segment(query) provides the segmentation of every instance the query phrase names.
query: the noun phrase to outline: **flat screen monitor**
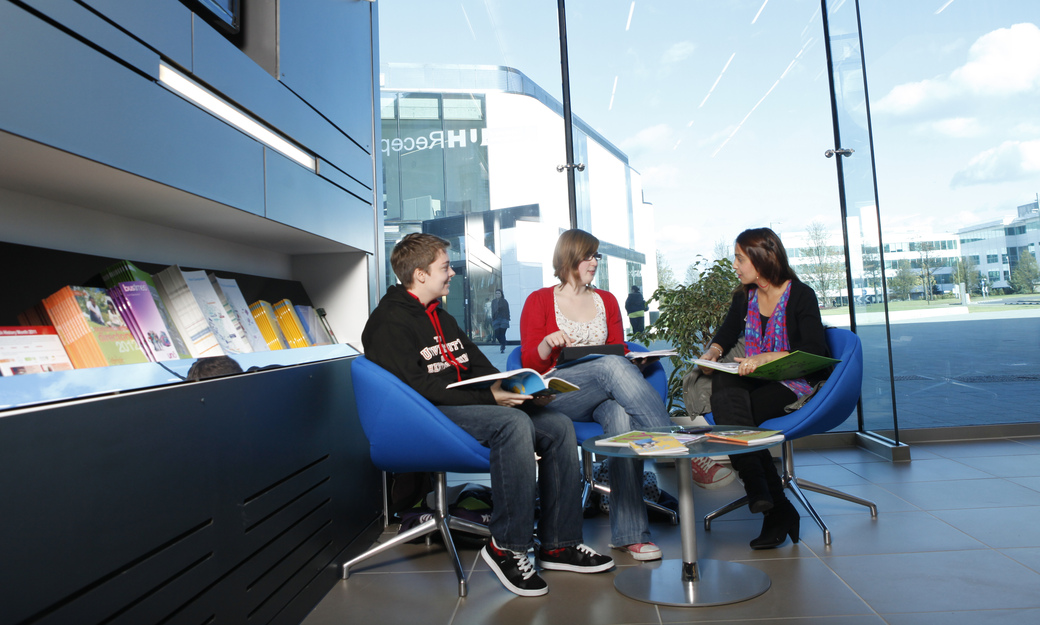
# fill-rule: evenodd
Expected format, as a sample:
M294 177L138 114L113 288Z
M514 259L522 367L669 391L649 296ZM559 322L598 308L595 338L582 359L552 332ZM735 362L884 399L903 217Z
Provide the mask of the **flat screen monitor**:
M237 34L240 28L241 8L241 0L181 0L187 5L197 11L200 16L219 29L229 34Z

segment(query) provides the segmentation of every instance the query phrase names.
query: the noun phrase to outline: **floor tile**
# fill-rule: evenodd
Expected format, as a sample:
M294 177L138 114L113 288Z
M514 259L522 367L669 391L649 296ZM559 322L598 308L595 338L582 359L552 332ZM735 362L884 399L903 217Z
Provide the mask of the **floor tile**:
M901 482L926 481L945 481L988 478L993 476L953 460L939 458L920 460L903 463L861 463L844 465L847 469L868 480L880 484Z
M975 610L960 612L943 612L900 614L885 614L884 619L890 625L1017 625L1040 622L1040 609L1025 609L1023 610Z
M984 456L995 456L1036 454L1040 453L1040 448L1021 443L1011 439L994 439L982 441L950 441L930 443L924 443L914 446L930 451L935 454L942 457L963 459Z
M678 608L661 606L661 623L698 622L716 620L728 620L738 623L759 619L778 618L792 619L833 615L871 615L872 611L832 570L817 559L794 558L758 561L747 563L769 574L771 586L767 592L755 598L743 602L720 606L695 608Z
M450 625L493 622L497 625L557 624L632 625L666 623L753 623L761 625L1001 625L1040 622L1040 539L1036 519L1040 518L1040 437L916 444L911 447L912 462L893 463L860 449L808 449L795 452L797 476L877 503L877 519L862 506L811 491L805 495L831 531L832 543L825 545L822 530L799 504L801 535L797 545L788 540L777 549L753 551L747 543L760 532L763 516L751 514L744 506L714 521L710 533L703 530L703 515L740 497L744 490L738 481L718 490L694 489L698 557L745 563L769 574L773 586L760 597L734 604L703 608L660 607L629 599L614 589L613 578L621 571L654 563L638 563L617 551L609 551L610 528L607 514L584 520L584 540L595 549L616 557L616 569L600 575L545 572L551 593L542 598L519 598L506 591L479 557L477 544L462 545L459 555L469 575L469 596L459 599L455 574L443 545L401 545L356 567L348 580L336 584L303 625L415 622ZM650 524L652 537L669 559L681 555L680 527L660 520ZM677 496L674 466L647 462L663 490ZM449 479L480 483L485 476L459 475ZM394 525L378 539L387 541L397 529ZM948 417L933 406L930 414L939 419Z
M997 549L1024 547L1040 547L1040 532L1037 528L1037 524L1040 519L1040 506L1027 507L997 508L984 508L965 510L947 510L934 512L935 516L971 536L990 547Z
M1024 477L1040 475L1040 452L1028 455L1012 455L973 457L968 457L960 459L962 463L998 477ZM1019 448L1024 448L1029 446L1018 445ZM1039 452L1040 448L1035 448Z
M1040 607L1040 575L1024 566L1010 563L1004 555L990 550L852 556L831 558L827 561L833 571L875 610L882 614L896 613L1035 608Z
M822 533L810 518L803 516L801 523L802 541L820 557L879 554L923 553L927 552L965 550L984 550L987 545L926 512L893 512L880 514L876 520L866 515L843 515L824 518L831 532L832 540L829 547L824 544Z
M1013 549L1003 549L1000 551L1007 556L1035 571L1040 572L1040 548L1015 548Z
M885 484L886 488L899 497L925 510L935 510L1040 505L1040 493L1010 481L1001 479L973 479L957 481L920 482L900 484Z
M441 573L388 573L352 575L349 579L338 583L304 621L301 625L343 625L349 623L415 623L418 615L422 615L421 622L427 625L446 625L450 624L459 603L457 579L453 572Z

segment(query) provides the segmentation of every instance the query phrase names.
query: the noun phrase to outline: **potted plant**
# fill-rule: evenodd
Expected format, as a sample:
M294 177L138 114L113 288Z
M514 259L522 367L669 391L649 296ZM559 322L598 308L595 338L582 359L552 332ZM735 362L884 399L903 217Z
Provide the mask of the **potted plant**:
M673 367L668 380L668 410L671 414L682 408L682 385L684 376L694 366L689 361L703 354L715 332L724 319L729 307L734 290L740 285L730 260L724 259L710 261L698 255L694 265L697 278L692 284L666 288L658 288L651 296L650 301L658 303L659 316L642 332L633 334L631 340L648 346L656 341L666 341L680 355L671 357Z

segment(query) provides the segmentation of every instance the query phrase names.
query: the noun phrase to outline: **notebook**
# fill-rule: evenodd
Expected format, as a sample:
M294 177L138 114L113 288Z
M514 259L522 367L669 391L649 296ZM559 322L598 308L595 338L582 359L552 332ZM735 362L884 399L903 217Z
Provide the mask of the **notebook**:
M593 354L600 355L625 355L625 346L622 344L610 344L606 345L574 346L562 348L560 356L557 362L558 365L580 359Z

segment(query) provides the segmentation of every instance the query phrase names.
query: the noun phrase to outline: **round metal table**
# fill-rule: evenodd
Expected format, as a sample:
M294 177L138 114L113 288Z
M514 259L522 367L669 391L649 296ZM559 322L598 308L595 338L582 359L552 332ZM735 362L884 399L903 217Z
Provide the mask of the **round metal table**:
M771 582L767 574L751 566L733 562L697 558L696 519L694 505L692 471L692 459L707 456L732 455L769 448L781 443L747 446L717 442L701 439L689 444L687 453L656 456L639 455L627 447L605 446L596 445L597 440L610 437L603 435L585 440L582 445L585 450L602 456L646 459L663 458L674 459L677 472L681 550L681 559L668 559L627 567L616 575L614 584L617 590L630 598L654 604L684 607L709 606L739 602L761 595L770 587ZM715 426L712 431L720 431L753 428ZM654 429L649 431L668 433L679 429L672 427Z

